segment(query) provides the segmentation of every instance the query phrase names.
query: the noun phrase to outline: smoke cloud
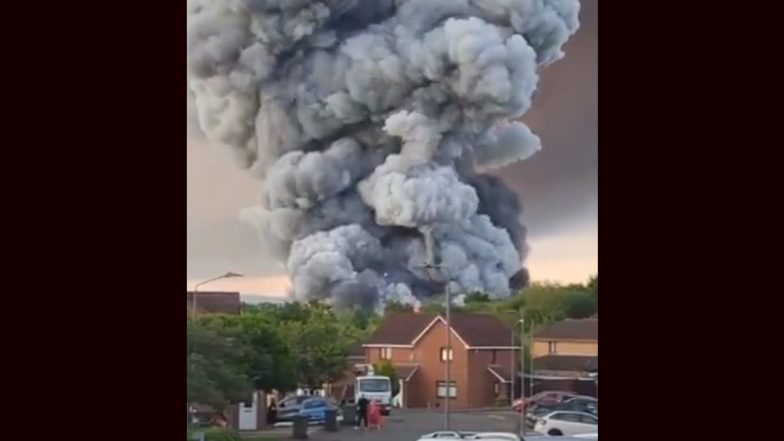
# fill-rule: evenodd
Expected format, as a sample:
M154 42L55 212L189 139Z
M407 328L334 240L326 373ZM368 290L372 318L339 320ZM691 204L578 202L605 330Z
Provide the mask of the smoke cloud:
M272 247L287 266L297 299L324 299L344 307L381 307L390 300L413 304L442 291L446 282L456 296L479 290L498 298L527 283L525 229L519 221L522 207L515 193L499 179L483 173L527 158L540 149L540 140L521 122L511 122L529 110L541 67L563 57L562 46L578 28L578 0L193 0L188 4L188 52L189 82L201 130L207 138L230 146L240 165L262 180L261 204L242 213L259 230L266 246ZM427 261L423 233L430 231L442 278L431 280L421 267Z

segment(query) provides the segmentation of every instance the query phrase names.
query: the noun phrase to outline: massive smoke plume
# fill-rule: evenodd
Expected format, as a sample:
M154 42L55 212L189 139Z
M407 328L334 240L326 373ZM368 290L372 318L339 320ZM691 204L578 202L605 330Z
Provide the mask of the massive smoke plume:
M390 300L409 303L440 293L447 282L456 296L479 290L498 298L527 283L525 229L520 223L521 206L514 192L487 171L525 159L540 149L539 138L517 119L529 109L538 79L538 68L562 58L562 46L578 27L578 0L192 0L188 6L189 86L195 98L200 127L208 138L230 146L241 164L262 180L262 204L243 213L262 233L265 246L274 247L292 277L296 299L326 299L340 306L377 307ZM441 277L433 281L422 267L428 259L423 235L430 234Z

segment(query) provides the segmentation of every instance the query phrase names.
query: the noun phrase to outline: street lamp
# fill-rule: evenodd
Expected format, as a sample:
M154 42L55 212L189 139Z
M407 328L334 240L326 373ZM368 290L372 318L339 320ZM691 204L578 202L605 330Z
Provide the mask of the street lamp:
M203 285L222 279L240 277L245 277L241 274L232 272L228 272L224 274L199 282L194 285L192 304L191 312L191 316L192 320L195 319L196 315L197 298L198 288ZM192 419L192 415L190 402L187 403L188 413L189 423ZM188 363L189 372L189 376L193 368L192 363Z
M199 282L194 286L191 316L192 319L195 319L196 315L197 305L197 295L199 287L206 284L219 280L223 279L239 277L245 277L241 274L232 272L228 272L224 274Z

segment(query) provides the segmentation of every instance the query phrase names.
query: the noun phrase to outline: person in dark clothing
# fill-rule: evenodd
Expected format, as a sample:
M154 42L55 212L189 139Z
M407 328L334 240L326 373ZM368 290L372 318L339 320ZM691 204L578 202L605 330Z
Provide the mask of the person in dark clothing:
M369 400L362 395L357 402L356 430L362 425L367 429L368 423L368 410Z
M271 401L267 411L267 420L269 425L273 425L276 423L277 413L277 407L274 397Z

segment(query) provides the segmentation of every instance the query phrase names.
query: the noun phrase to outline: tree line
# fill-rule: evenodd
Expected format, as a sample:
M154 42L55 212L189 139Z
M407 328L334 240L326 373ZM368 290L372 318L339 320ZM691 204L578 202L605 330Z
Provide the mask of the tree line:
M207 315L187 320L187 351L188 361L187 394L188 402L208 405L221 410L231 403L249 400L253 390L293 390L298 387L319 388L323 384L340 380L347 368L346 358L351 348L369 336L382 318L372 311L337 312L318 302L302 303L294 302L281 305L244 305L241 315ZM597 312L598 294L598 274L582 284L535 283L506 299L494 300L482 293L472 293L466 296L463 306L453 306L454 311L495 314L510 325L522 316L527 323L544 324L564 319L589 317ZM443 307L443 301L436 300L423 305L422 312L439 313ZM392 303L387 306L385 313L411 310L411 307ZM378 372L394 376L394 368L388 363L377 367Z
M542 325L570 318L574 319L587 318L598 312L598 274L590 277L586 283L572 284L565 285L551 282L535 282L509 298L494 300L484 293L476 292L466 295L462 306L457 306L453 304L451 308L453 312L482 313L487 313L496 315L509 324L516 322L519 318L523 318L527 324ZM444 307L443 297L422 306L422 312L431 313L441 313ZM392 303L387 305L386 311L413 311L411 305L401 305L397 303Z

